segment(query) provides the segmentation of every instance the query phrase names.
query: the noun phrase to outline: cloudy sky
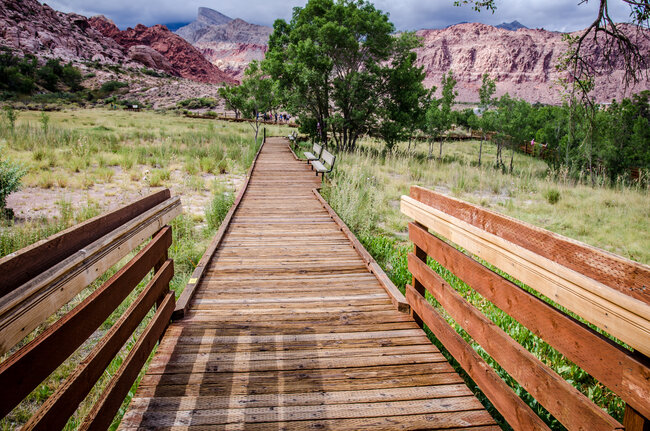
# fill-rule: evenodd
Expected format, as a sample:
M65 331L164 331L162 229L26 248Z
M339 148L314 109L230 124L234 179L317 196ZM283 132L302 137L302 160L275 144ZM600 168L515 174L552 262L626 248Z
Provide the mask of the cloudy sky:
M528 27L560 31L573 31L585 28L595 16L595 11L598 4L598 0L589 0L587 4L578 5L580 0L496 0L498 8L494 14L484 11L480 13L474 12L469 6L457 7L453 6L454 0L374 0L376 7L390 14L391 19L399 30L415 30L425 28L441 28L461 22L480 22L488 24L496 24L517 20ZM241 18L249 22L270 26L276 18L290 19L293 6L304 6L305 0L246 0L240 1L222 0L54 0L44 1L55 9L67 12L74 12L87 16L102 14L112 19L122 29L140 23L147 25L166 23L191 22L195 17L198 6L209 7L233 18ZM610 13L616 21L627 21L629 17L629 8L620 0L610 0Z

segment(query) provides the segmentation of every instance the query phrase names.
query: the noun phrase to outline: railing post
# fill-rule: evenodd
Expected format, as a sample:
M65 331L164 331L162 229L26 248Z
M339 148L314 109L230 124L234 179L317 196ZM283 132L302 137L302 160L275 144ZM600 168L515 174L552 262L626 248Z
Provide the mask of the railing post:
M425 292L426 290L423 284L413 276L412 281L412 285L417 292L425 299ZM414 244L414 255L426 264L427 259L427 255L425 251ZM423 327L423 322L421 318L415 312L411 307L411 315L414 320L418 325L418 326ZM417 222L414 222L417 226L423 229L428 230L425 226Z
M168 250L166 247L161 254L159 260L154 264L153 269L153 275L155 276L160 270L168 259ZM164 295L162 295L157 299L155 307L157 309L161 304L164 298ZM169 283L167 283L166 291L169 291L170 287ZM152 238L156 236L159 231L151 237ZM164 225L163 229L166 227ZM170 229L171 231L171 226Z
M627 404L626 405L623 423L626 431L650 431L650 420L646 418L633 408Z

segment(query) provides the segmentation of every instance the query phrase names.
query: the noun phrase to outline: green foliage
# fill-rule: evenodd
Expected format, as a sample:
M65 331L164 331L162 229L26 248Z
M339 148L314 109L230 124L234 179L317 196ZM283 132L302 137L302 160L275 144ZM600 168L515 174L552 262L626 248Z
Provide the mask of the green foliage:
M182 108L194 110L192 109L204 109L209 108L207 109L213 108L217 106L217 102L215 99L207 97L201 97L199 98L194 98L186 99L177 103L177 106Z
M292 21L277 20L274 25L274 31L269 40L269 49L263 64L264 71L279 83L284 106L291 114L300 118L301 131L326 143L330 132L339 150L354 150L360 136L371 132L386 138L390 148L417 118L412 109L423 96L421 69L415 66L415 58L409 52L418 42L412 33L395 34L395 29L387 15L366 1L325 0L309 0L305 6L294 8ZM399 85L404 85L403 94L396 90Z
M546 199L549 203L553 205L557 203L560 199L560 192L556 189L550 189L546 191L544 195Z
M233 192L225 190L223 187L219 187L215 192L212 200L210 204L206 209L205 213L208 226L208 229L213 230L218 229L234 202Z
M8 127L12 134L15 132L15 125L17 118L17 114L13 107L11 105L7 105L3 108L4 110L5 118L8 124Z
M77 92L83 89L81 85L82 76L79 70L70 63L64 65L57 59L49 59L44 65L39 67L38 59L30 54L21 58L16 56L8 49L0 47L0 89L5 91L5 99L17 95L32 95L36 89L36 84L52 92L58 92L62 83L73 92Z
M122 88L125 88L129 86L129 84L125 82L110 80L112 81L108 81L104 82L100 88L100 92L104 94L109 94L114 92Z
M432 157L433 142L444 133L451 128L453 118L452 111L452 107L458 94L455 88L457 81L454 77L451 70L443 75L442 84L442 97L439 99L433 99L428 106L426 114L425 131L430 138L429 151L429 158ZM442 147L443 145L442 138L440 138L440 144L439 159L442 160Z
M6 213L6 199L8 195L20 188L20 181L26 172L21 166L14 163L10 160L2 157L3 149L0 145L0 216L4 216Z

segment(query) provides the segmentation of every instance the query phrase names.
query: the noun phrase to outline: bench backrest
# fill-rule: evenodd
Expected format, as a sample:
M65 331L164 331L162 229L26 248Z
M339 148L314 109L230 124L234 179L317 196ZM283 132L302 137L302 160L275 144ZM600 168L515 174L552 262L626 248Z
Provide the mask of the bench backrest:
M323 147L320 145L316 143L314 143L313 146L313 150L314 154L316 157L320 157Z
M451 286L452 278L444 279L425 262L430 257L468 286L529 330L627 402L625 422L646 421L650 416L650 359L650 293L646 287L650 285L650 267L612 254L513 219L414 185L409 196L402 196L401 211L416 221L409 224L409 236L416 248L408 257L408 269L413 275L413 286L407 286L406 297L414 312L428 327L462 366L514 429L547 428L541 420L481 356L455 331L442 314L429 304L424 295L427 290L467 334L534 398L568 429L610 430L623 428L620 424L496 325L458 292L464 285ZM629 350L576 319L575 315L624 342L637 351ZM528 286L526 290L482 263L486 262ZM477 258L465 254L435 235L443 237ZM541 299L542 294L554 302Z
M62 429L125 343L153 308L156 312L79 429L107 429L149 355L167 327L175 307L175 295L168 287L174 273L172 260L168 259L168 249L172 243L172 233L168 223L181 212L180 197L171 197L168 189L108 214L100 216L1 259L0 269L15 268L16 277L4 277L0 298L0 353L7 352L36 327L133 250L151 238L135 256L89 296L47 329L0 364L0 387L12 389L3 393L3 401L0 405L0 417L5 416L87 340L153 270L153 277L87 356L29 420L24 429Z
M334 164L336 157L332 154L326 150L323 150L321 157L324 163L329 164L330 168L334 166Z

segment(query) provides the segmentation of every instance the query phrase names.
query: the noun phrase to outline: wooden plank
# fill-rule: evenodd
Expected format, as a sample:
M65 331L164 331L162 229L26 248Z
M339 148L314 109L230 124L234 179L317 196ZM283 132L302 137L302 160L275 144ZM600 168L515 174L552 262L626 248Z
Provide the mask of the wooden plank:
M56 265L0 299L0 354L4 353L27 335L48 317L71 299L146 239L152 236L182 211L180 197L175 197L167 200L137 217L65 259Z
M524 248L419 202L407 196L402 196L402 212L477 256L509 274L619 339L645 354L650 354L650 306L645 303L563 266Z
M479 387L494 406L514 429L523 430L549 430L542 420L533 412L527 404L523 402L489 365L485 362L459 334L454 331L440 314L411 286L407 284L406 291L406 297L412 307L428 327L457 361L469 376Z
M130 406L131 410L140 410L153 409L160 411L208 410L213 409L238 408L242 409L279 406L294 406L329 405L364 402L368 403L373 402L401 401L405 400L444 398L460 396L468 396L473 393L463 384L448 385L397 388L375 389L355 391L319 392L287 394L263 394L252 396L245 395L231 396L203 396L182 398L178 397L156 397L144 398L134 397Z
M264 140L254 158L251 166L248 171L246 178L236 198L217 231L190 277L178 300L174 311L173 318L175 320L181 319L187 310L191 299L198 284L202 278L205 270L215 252L221 243L233 217L237 210L245 194L258 158L264 146Z
M613 391L623 399L645 415L650 418L650 402L647 396L650 392L650 369L647 361L581 323L482 265L478 262L423 229L412 222L409 226L410 239L435 260L453 273L483 296L544 340Z
M146 275L171 244L172 240L171 228L165 227L125 266L81 303L31 342L0 364L0 387L9 387L13 389L6 392L0 405L0 417L4 417L8 413L76 350L104 322ZM161 292L173 277L173 267L170 261L162 267L155 286Z
M626 405L623 424L626 431L650 431L650 419L642 415L632 407L626 403Z
M62 429L79 404L83 400L110 363L161 295L169 286L165 283L167 276L163 277L163 273L173 272L173 262L169 260L165 267L152 279L141 293L75 370L55 392L45 402L26 424L22 430L45 430Z
M0 298L62 260L127 222L171 197L169 189L165 189L109 213L100 215L56 234L20 250L0 258Z
M510 337L489 319L470 304L435 272L412 254L409 254L409 269L413 274L439 302L445 310L490 356L559 421L570 430L576 429L603 430L622 429L621 425L575 388ZM574 413L580 411L580 416Z
M435 208L474 226L542 256L567 268L571 269L603 284L650 305L650 267L566 237L515 219L414 185L411 189L411 197L427 205Z
M386 291L396 309L401 312L408 313L410 309L403 295L399 290L392 282L370 254L351 231L343 221L322 197L317 189L313 189L314 195L348 239L353 247L357 252L369 269L377 278L381 285Z
M82 430L108 429L114 417L154 347L169 323L174 309L174 292L168 292L162 301L160 306L132 349L102 394L101 398L97 401L78 429Z

